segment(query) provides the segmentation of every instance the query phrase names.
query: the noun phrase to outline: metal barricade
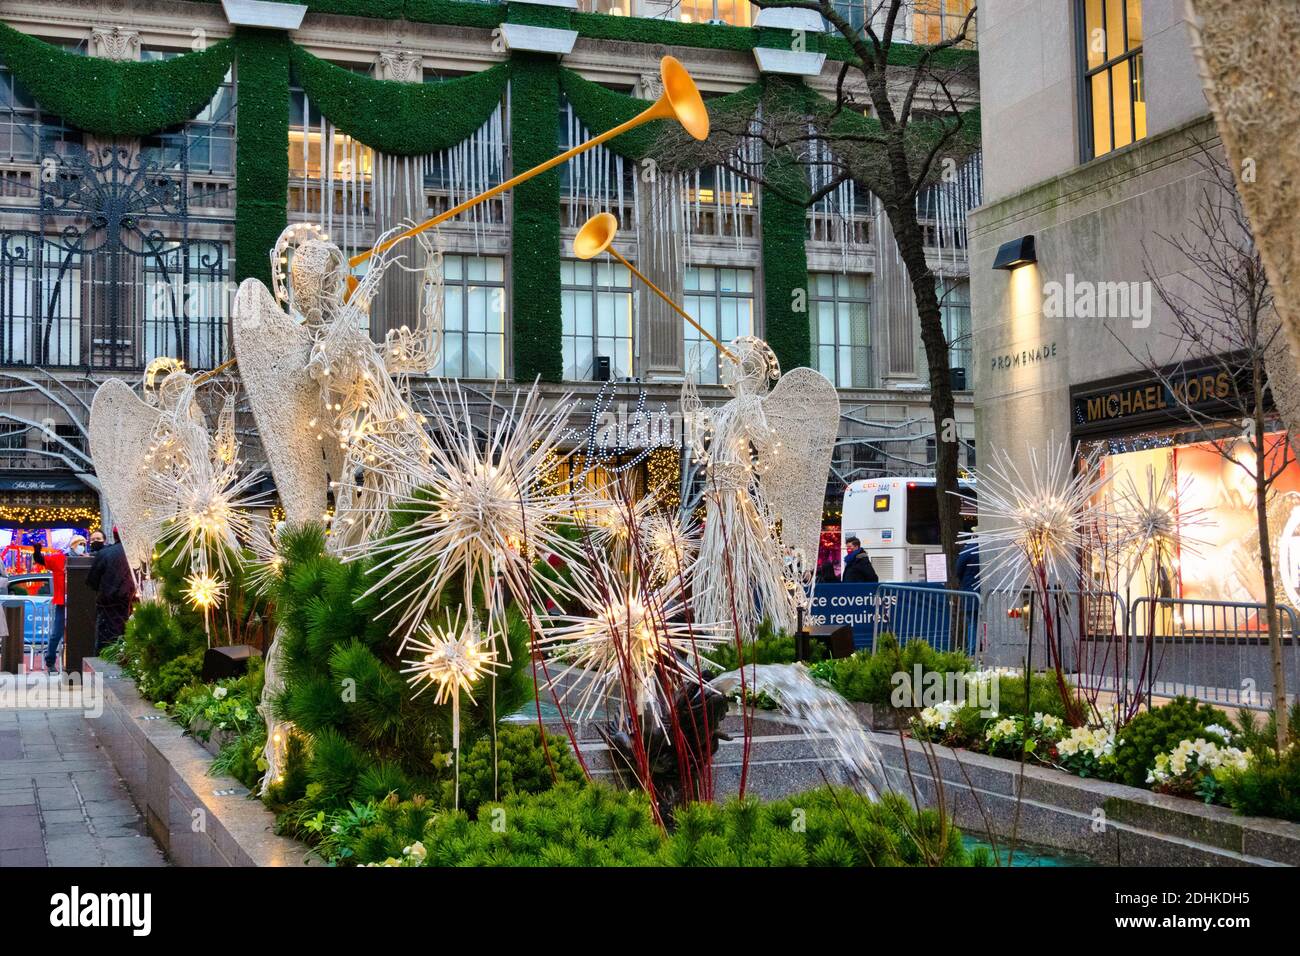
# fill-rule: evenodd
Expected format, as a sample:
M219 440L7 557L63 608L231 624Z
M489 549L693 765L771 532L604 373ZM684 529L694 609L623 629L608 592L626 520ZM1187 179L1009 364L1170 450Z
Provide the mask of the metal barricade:
M916 585L881 583L876 592L878 607L874 620L871 646L874 654L882 634L893 633L901 646L912 640L920 640L939 651L960 650L974 656L977 649L980 614L980 595L974 592Z
M1133 602L1128 618L1128 652L1130 677L1147 688L1148 697L1188 696L1206 702L1264 711L1273 707L1273 664L1266 610L1264 604L1142 597ZM1287 701L1293 701L1300 690L1300 649L1296 611L1280 604L1278 610Z

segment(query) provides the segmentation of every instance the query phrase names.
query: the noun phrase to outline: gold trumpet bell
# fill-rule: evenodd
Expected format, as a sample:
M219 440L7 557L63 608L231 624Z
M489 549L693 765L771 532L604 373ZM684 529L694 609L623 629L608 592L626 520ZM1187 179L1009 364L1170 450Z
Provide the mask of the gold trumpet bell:
M710 129L710 118L698 88L686 68L674 57L667 55L661 59L661 76L664 88L663 99L667 100L672 114L695 140L703 140L708 137Z
M602 212L591 217L584 223L573 240L573 252L576 257L583 260L591 259L607 250L615 238L619 224L617 218L609 212Z

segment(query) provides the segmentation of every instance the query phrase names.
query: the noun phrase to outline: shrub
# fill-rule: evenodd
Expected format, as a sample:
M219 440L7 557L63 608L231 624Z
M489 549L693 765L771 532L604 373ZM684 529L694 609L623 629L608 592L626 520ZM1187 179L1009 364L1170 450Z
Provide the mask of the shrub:
M847 658L823 662L812 668L813 675L827 680L834 689L848 700L883 706L891 705L895 687L894 674L905 673L911 681L919 664L923 675L931 672L946 673L971 671L973 665L970 659L960 651L941 652L935 650L923 641L911 640L901 649L893 635L883 635L874 654L866 650L860 651Z
M222 746L209 771L213 776L232 776L251 791L256 790L267 767L263 754L266 741L266 726L259 721L256 725L229 740Z
M499 728L497 735L497 765L494 773L491 736L483 736L462 756L459 777L459 806L472 817L476 816L479 804L496 799L494 792L502 797L516 793L541 793L557 783L585 784L586 776L571 752L568 739L547 733L545 739L550 759L549 765L542 744L542 733L536 725L515 727L506 725ZM449 807L455 805L455 780L445 779L442 788L442 805Z
M1030 702L1026 709L1024 677L1004 674L999 676L997 705L1000 715L1022 715L1027 711L1047 714L1063 719L1067 716L1065 703L1062 699L1059 685L1054 673L1034 673L1030 682Z
M744 652L744 664L774 664L793 663L796 659L796 646L794 636L774 630L769 620L765 619L757 630L753 640L747 643ZM737 669L741 664L734 641L721 644L702 652L713 666L704 668L716 675ZM811 641L809 651L813 660L820 660L825 654L825 646L820 641Z
M1155 766L1155 756L1173 751L1182 740L1206 736L1206 728L1211 725L1226 726L1229 720L1223 712L1206 704L1200 704L1186 697L1177 697L1166 704L1141 713L1118 732L1115 750L1116 779L1133 786L1146 786L1149 771Z
M281 536L283 575L274 592L281 629L283 690L272 703L277 717L292 722L300 742L292 773L268 792L268 801L278 808L290 826L321 811L343 810L354 803L396 794L401 801L420 796L439 801L450 773L447 758L452 749L451 704L435 702L435 693L416 694L400 670L406 666L390 633L395 607L389 595L369 592L374 580L365 561L345 563L324 553L320 528L287 529ZM461 747L471 749L498 714L515 713L532 694L526 621L512 610L509 620L510 662L496 675L494 688L487 677L461 705ZM447 592L458 599L462 590L455 580Z
M123 640L123 665L136 680L138 688L146 699L170 704L182 688L197 681L207 643L201 627L196 630L189 627L185 616L176 614L165 604L158 602L143 602L137 606L127 623Z
M257 710L263 685L263 665L260 658L253 658L245 675L211 684L194 684L181 690L176 697L173 714L179 723L198 738L208 742L214 730L239 735L246 733L263 720Z
M481 811L475 822L463 812L443 812L427 827L419 848L408 844L384 858L390 864L419 862L435 866L837 866L874 866L969 865L972 859L962 845L960 833L932 810L914 811L904 798L892 794L875 803L847 789L819 790L764 804L752 798L731 800L723 804L693 804L678 810L671 835L665 835L655 823L644 791L616 791L597 784L579 788L563 786L535 795L516 794L498 805L506 812L495 820ZM369 862L370 847L353 855L358 862ZM802 829L790 826L793 819L802 820ZM374 844L392 849L393 842Z
M1252 749L1253 759L1247 769L1218 773L1216 777L1221 786L1221 799L1239 813L1256 816L1265 816L1300 822L1300 747L1291 744L1280 756L1275 750L1266 748Z

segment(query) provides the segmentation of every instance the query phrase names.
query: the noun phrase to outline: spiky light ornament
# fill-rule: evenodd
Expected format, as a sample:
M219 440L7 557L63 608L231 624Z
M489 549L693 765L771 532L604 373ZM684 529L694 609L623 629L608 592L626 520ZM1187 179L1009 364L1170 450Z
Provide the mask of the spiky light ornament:
M545 619L541 648L569 666L552 678L552 686L567 685L560 695L561 702L576 691L575 715L590 719L612 697L662 724L662 707L667 697L665 682L675 676L694 677L703 654L727 639L722 626L712 623L692 623L679 579L667 588L656 588L643 581L634 569L619 571L599 563L587 573L575 576L575 586L588 613L584 616L557 614Z
M689 513L671 512L658 508L650 513L639 527L640 549L649 558L651 579L657 584L664 584L675 578L687 580L698 554L700 542L700 529L698 521Z
M1123 562L1122 573L1130 579L1149 561L1154 575L1163 566L1175 567L1180 552L1197 554L1203 542L1195 534L1196 529L1210 525L1207 509L1184 505L1190 496L1191 478L1178 478L1172 468L1165 469L1158 479L1154 466L1147 464L1144 481L1139 482L1131 473L1127 474L1113 505L1113 512L1119 534L1119 553Z
M207 573L196 573L185 577L186 586L184 594L193 607L204 612L205 618L208 612L218 606L224 597L226 588L225 582L219 578Z
M1055 585L1078 588L1080 581L1079 553L1083 546L1085 524L1107 520L1105 509L1094 500L1110 479L1097 468L1098 451L1084 457L1076 472L1069 444L1056 442L1053 436L1046 451L1027 446L1028 469L1024 473L1004 449L996 450L992 464L977 471L978 496L958 495L978 508L983 518L980 531L962 534L963 541L974 541L979 549L982 579L991 591L1019 593L1027 583L1041 588Z
M435 704L451 703L453 748L455 760L455 805L458 809L460 730L460 697L462 693L474 704L473 686L485 677L494 674L499 667L493 637L483 635L477 620L470 616L462 626L460 609L454 618L447 610L445 626L422 625L418 635L407 642L407 648L415 653L415 658L402 660L409 665L400 672L411 675L408 682L417 689L416 698L431 687L435 689Z
M572 555L575 547L558 530L575 502L571 496L552 493L542 478L558 450L568 413L567 402L545 411L537 386L515 399L508 413L486 424L484 440L477 440L464 394L457 383L446 389L431 414L431 433L422 453L413 454L405 443L391 444L381 435L371 440L378 457L377 469L404 473L409 491L377 498L376 507L416 513L413 521L345 554L346 559L373 558L372 574L380 576L368 593L383 592L401 612L392 629L404 645L420 627L448 584L460 580L463 607L474 607L476 591L486 603L488 630L505 635L505 600L507 595L523 606L533 606L542 594L554 594L559 582L539 576L534 570L534 557L547 554Z

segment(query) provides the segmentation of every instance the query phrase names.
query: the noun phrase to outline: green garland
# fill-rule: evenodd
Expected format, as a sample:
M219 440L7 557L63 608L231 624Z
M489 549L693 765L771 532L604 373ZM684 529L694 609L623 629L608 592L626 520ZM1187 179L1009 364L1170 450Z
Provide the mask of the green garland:
M291 61L296 77L311 101L336 128L380 152L395 155L425 155L460 143L481 127L501 101L509 73L509 63L498 64L474 75L433 84L386 81L363 76L313 56L300 46L291 47Z
M514 370L516 380L529 381L538 376L547 381L560 381L563 376L560 265L560 173L553 169L515 187L512 198L512 312ZM521 172L552 158L558 152L559 66L553 57L530 54L514 55L511 88L511 142L513 171Z
M289 86L289 41L284 33L238 28L236 36L238 47L237 130L238 144L236 170L237 215L235 233L237 282L252 277L271 287L270 251L287 222Z
M560 69L560 84L577 117L593 134L598 135L630 119L651 105L649 101L610 90L584 78L574 71ZM655 120L618 136L604 145L620 156L637 161L656 154L665 132L675 125L663 120ZM707 107L712 118L728 112L752 113L758 102L761 84L756 82L730 94L708 101Z
M224 39L205 50L158 62L121 62L74 54L0 23L0 58L48 114L57 115L75 127L102 136L131 137L146 135L189 120L209 102L231 66L234 49L230 41Z

